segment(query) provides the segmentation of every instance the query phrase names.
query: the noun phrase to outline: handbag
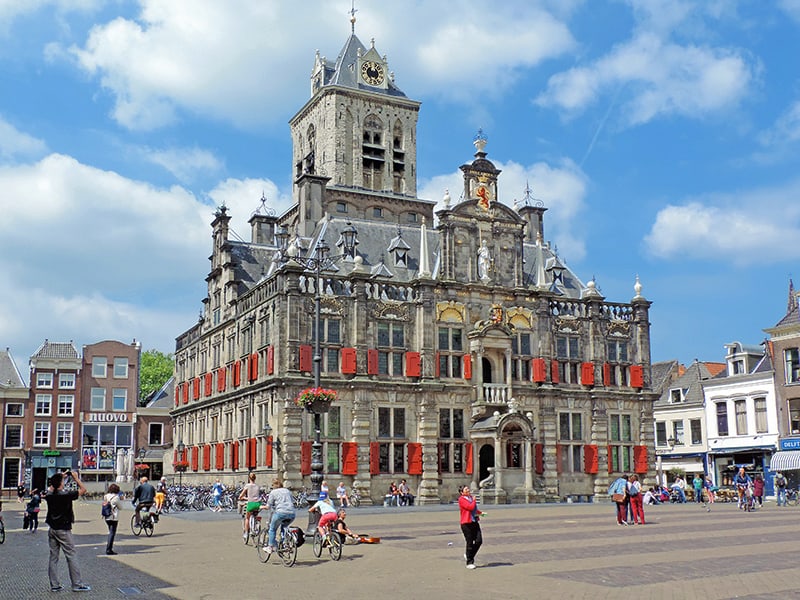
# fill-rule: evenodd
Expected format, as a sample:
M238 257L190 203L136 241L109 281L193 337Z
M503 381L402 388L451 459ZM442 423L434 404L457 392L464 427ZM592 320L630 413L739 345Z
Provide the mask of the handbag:
M616 503L620 503L624 502L625 498L625 494L619 493L615 493L613 494L612 495L612 500Z

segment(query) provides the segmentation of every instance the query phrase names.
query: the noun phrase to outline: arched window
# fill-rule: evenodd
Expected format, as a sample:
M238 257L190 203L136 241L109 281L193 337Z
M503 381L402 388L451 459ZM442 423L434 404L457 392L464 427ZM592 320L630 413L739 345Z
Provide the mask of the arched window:
M363 184L367 189L379 190L383 189L383 177L385 161L385 149L383 145L383 135L384 127L382 122L374 113L365 117L362 136L362 150Z

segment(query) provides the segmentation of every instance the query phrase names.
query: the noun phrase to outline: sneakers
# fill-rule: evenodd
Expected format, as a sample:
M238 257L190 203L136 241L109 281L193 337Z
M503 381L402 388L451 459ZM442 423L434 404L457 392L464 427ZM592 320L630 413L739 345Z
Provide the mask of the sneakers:
M71 587L73 592L78 592L91 591L91 587L87 585L83 584L80 585Z
M476 566L473 562L472 564L468 564L467 563L466 568L472 570L476 568Z
M58 592L62 590L64 586L58 585L54 586L51 586L51 592Z
M271 554L276 550L271 546L267 546L266 549L267 554Z

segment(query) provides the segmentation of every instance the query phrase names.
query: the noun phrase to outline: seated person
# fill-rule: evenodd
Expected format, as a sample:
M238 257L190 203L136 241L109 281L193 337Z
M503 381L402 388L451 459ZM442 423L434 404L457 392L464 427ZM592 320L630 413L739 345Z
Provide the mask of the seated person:
M394 482L391 482L384 501L384 506L399 506L400 493L397 486Z
M345 522L346 514L345 509L340 509L337 513L337 518L334 522L333 528L335 532L339 534L340 539L343 545L348 537L354 540L358 539L356 535L349 529Z
M399 494L400 504L404 506L412 506L414 502L414 496L411 492L411 490L405 479L402 479L400 485L398 486Z
M645 493L643 497L643 504L648 505L652 505L661 504L654 492L653 488L649 488Z
M324 537L326 533L326 528L337 519L337 513L329 498L319 500L309 508L309 512L319 511L320 517L318 524L318 530L321 536Z

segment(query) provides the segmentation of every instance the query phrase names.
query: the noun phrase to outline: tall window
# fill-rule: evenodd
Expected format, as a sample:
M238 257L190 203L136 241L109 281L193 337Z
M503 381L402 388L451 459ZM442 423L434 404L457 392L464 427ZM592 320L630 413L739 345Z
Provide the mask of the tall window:
M21 479L20 474L20 465L21 461L19 459L12 457L8 457L3 460L2 471L3 475L2 486L4 488L11 488L16 486Z
M672 434L675 441L675 445L684 445L685 441L684 436L684 424L683 420L676 420L672 422L672 426L673 430Z
M148 436L148 445L153 446L158 446L164 444L163 429L163 423L149 423ZM212 417L213 424L212 429L212 439L217 439L215 430L216 426L216 417Z
M36 422L34 425L34 446L50 446L50 423L46 422Z
M607 359L609 366L609 386L620 386L627 385L627 369L629 361L628 356L628 345L627 341L611 340L606 342Z
M609 458L611 470L615 472L626 472L630 471L632 465L633 443L632 434L631 415L625 414L612 414L609 418L609 445L610 453Z
M786 383L800 383L800 349L796 348L784 349L786 379Z
M72 447L73 429L73 423L69 422L59 422L57 425L57 434L56 445L60 447Z
M446 377L459 378L463 375L461 369L463 354L463 330L460 328L448 327L438 327L439 370L440 377Z
M105 398L106 390L103 388L99 388L93 387L91 389L90 406L90 410L95 411L100 411L105 410Z
M766 433L768 429L767 416L767 409L766 398L755 398L754 402L756 433Z
M378 414L379 464L380 473L400 473L405 472L405 408L378 407Z
M36 380L38 388L53 388L53 373L49 372L37 372Z
M464 459L463 452L465 440L464 429L464 410L445 408L439 410L439 471L449 473L460 473L464 471Z
M582 421L582 413L577 413L564 412L559 414L559 443L561 451L559 457L559 470L562 472L582 472L582 466L583 432Z
M564 383L580 383L580 360L579 339L575 336L564 336L562 335L555 338L556 344L556 356L558 360L560 381Z
M76 376L75 373L59 373L59 389L75 389Z
M127 402L127 389L123 388L114 388L112 391L112 410L117 411L125 411Z
M106 378L107 374L107 357L96 356L92 358L92 377L97 378Z
M15 425L6 425L4 435L4 448L23 448L22 425Z
M62 395L64 394L58 396L58 410L57 414L61 417L68 417L74 415L74 395Z
M512 373L512 378L521 381L531 381L531 361L532 357L531 348L531 332L520 332L511 337L512 347L511 367Z
M49 394L36 394L35 409L35 416L50 416L52 413L52 396Z
M383 143L383 122L375 115L368 115L364 122L362 150L363 184L367 189L378 190L383 190L383 175L385 160L385 151Z
M748 431L747 426L747 421L746 400L737 400L734 402L736 421L736 429L737 435L747 435Z
M339 372L339 357L341 345L341 318L323 317L320 320L320 348L322 361L320 369L324 372L335 373ZM316 325L312 320L312 340L316 340Z
M113 364L113 377L117 379L126 379L128 376L128 359L125 357L115 357Z
M666 421L657 421L655 424L655 438L656 446L667 446L667 438Z
M403 376L403 359L405 348L405 344L404 327L402 323L398 323L378 322L377 327L378 371L380 375Z
M729 434L727 410L727 403L723 401L716 404L717 425L717 431L719 436L728 436Z
M702 444L702 424L701 419L690 419L691 440L691 444L694 445Z
M323 446L323 455L325 463L325 473L339 473L341 469L341 443L342 439L341 430L341 407L335 406L331 406L328 413L322 415L321 431L321 435Z

